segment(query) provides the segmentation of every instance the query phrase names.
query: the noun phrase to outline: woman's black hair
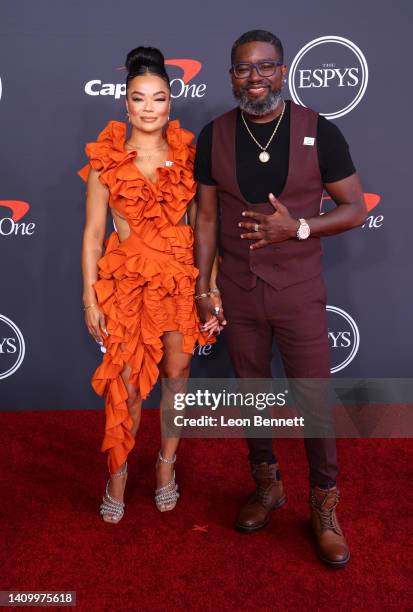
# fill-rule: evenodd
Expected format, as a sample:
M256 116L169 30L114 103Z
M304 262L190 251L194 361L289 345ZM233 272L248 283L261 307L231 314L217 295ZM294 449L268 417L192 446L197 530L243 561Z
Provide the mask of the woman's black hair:
M148 74L153 74L162 78L170 89L170 81L165 68L164 57L161 51L156 48L139 46L128 53L125 64L128 74L126 80L126 87L128 88L130 81L137 76Z

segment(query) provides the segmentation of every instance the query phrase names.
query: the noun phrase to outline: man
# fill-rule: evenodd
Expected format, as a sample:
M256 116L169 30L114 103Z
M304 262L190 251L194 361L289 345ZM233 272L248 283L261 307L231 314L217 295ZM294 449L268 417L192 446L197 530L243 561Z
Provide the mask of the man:
M198 142L195 175L198 182L198 212L195 233L195 262L200 271L197 284L197 306L201 321L205 324L215 312L208 284L215 252L218 227L222 259L217 283L222 295L223 308L227 322L224 335L235 373L238 378L271 378L271 346L275 337L287 377L293 379L328 379L330 372L325 286L322 276L320 237L339 233L364 224L366 214L363 193L344 138L337 127L313 111L284 100L281 93L287 74L281 41L269 31L255 30L243 34L232 46L230 77L238 107L219 117L202 130ZM310 498L311 519L320 559L331 566L344 567L350 558L350 552L336 516L336 508L338 501L336 443L334 437L308 438L304 440L310 471ZM253 532L267 524L272 510L286 502L278 461L273 453L271 439L248 438L249 455L256 491L240 511L236 525L240 531ZM320 216L320 203L324 188L336 203L335 209ZM217 317L224 323L222 311Z

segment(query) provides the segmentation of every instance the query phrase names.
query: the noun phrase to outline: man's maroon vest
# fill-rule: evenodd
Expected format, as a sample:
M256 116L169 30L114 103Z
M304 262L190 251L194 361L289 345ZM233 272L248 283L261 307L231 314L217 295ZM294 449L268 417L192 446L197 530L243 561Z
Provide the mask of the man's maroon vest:
M236 131L237 109L233 109L213 121L212 175L217 184L220 218L220 240L223 257L219 273L229 277L242 288L249 289L255 287L257 275L276 289L281 289L319 275L321 271L321 248L320 239L312 236L305 240L292 239L251 251L249 247L251 241L239 238L242 231L238 226L238 222L247 220L240 215L245 209L268 214L274 213L274 209L269 202L253 204L244 199L238 184L236 172ZM285 205L295 219L319 216L323 188L317 152L317 128L318 114L311 110L291 102L289 166L288 176L283 190L278 199ZM314 139L313 144L304 144L307 137Z

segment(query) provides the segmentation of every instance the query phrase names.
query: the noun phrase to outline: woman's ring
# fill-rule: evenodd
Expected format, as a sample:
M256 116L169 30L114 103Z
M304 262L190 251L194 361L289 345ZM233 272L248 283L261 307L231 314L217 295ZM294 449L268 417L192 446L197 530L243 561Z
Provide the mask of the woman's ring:
M216 314L217 315L218 315L220 311L220 307L216 306L214 309L214 310Z
M259 224L256 223L254 227L254 231L257 232L259 231Z

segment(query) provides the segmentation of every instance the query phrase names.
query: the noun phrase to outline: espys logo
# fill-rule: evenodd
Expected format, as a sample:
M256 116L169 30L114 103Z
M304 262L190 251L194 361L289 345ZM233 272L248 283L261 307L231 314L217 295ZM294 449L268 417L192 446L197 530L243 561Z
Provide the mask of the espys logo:
M36 225L34 222L28 222L20 221L30 209L30 205L26 202L22 201L8 200L0 200L0 236L30 236L34 233ZM11 211L11 215L3 216L2 211L3 207Z
M316 109L322 115L329 119L336 119L348 113L356 107L364 96L368 82L368 66L365 58L358 46L348 39L338 36L323 36L309 42L296 55L291 65L289 75L289 87L292 98L298 104Z
M200 71L202 67L202 63L197 60L189 59L166 59L165 64L179 69L180 76L171 79L170 83L171 89L171 96L173 99L180 98L201 98L205 96L206 88L206 83L201 83L191 82ZM96 96L112 96L117 100L126 93L126 83L102 83L102 80L95 79L87 82L84 89L87 95ZM124 66L117 70L125 70Z
M384 219L384 215L379 215L369 214L366 219L365 223L363 224L362 228L373 229L378 229L383 226ZM377 194L373 193L364 193L364 197L368 214L372 211L377 207L381 200L381 196ZM321 214L323 214L334 208L333 202L331 197L327 195L323 195L321 203Z
M3 379L14 374L21 364L25 355L25 344L23 336L20 330L12 320L5 316L0 314L0 379Z
M332 366L331 371L332 374L340 371L349 365L356 355L358 351L360 342L360 334L357 325L352 317L345 311L335 306L326 305L326 309L328 314L328 336L330 344L330 350Z

